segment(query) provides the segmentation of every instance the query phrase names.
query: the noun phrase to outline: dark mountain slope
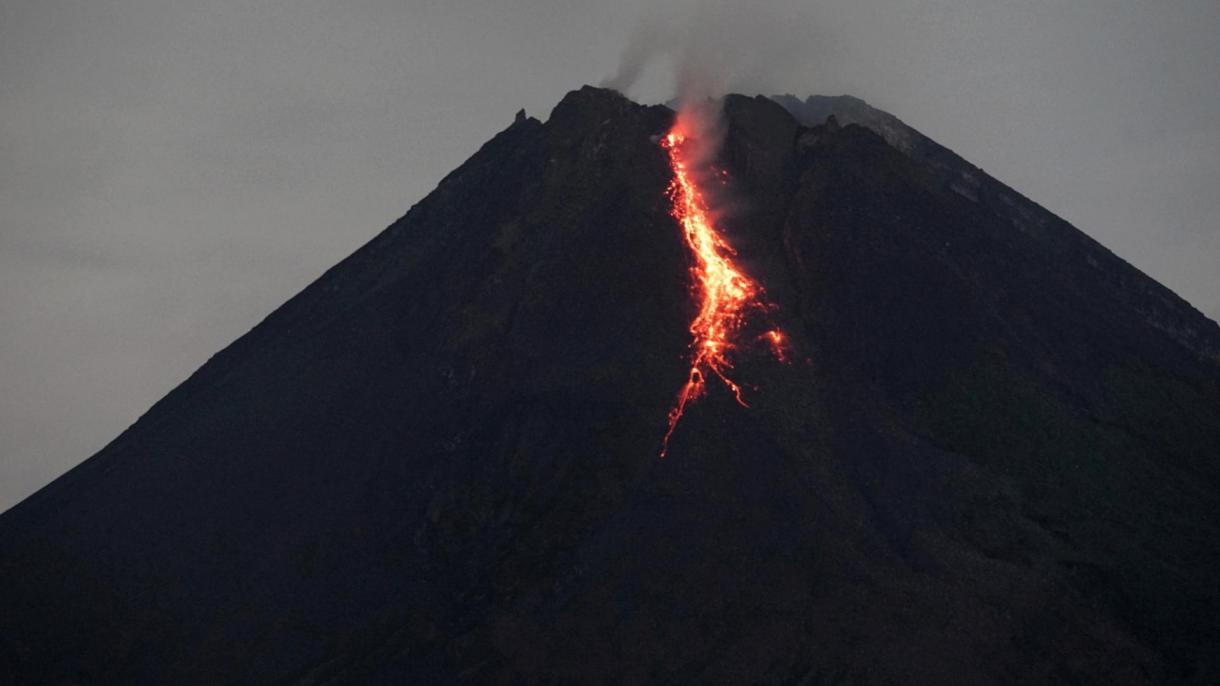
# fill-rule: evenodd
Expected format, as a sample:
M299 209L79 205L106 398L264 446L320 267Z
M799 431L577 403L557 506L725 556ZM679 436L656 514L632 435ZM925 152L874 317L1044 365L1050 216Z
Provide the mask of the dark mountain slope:
M1220 466L1220 373L1216 325L1165 295L1162 307L1140 295L1169 293L1059 220L1036 218L1037 232L1015 224L1013 210L947 188L944 168L894 147L862 126L804 126L768 99L728 98L725 158L737 209L725 222L745 266L766 287L794 349L788 366L747 347L737 359L752 407L744 410L719 386L687 412L664 461L656 457L667 411L683 379L690 312L686 253L663 192L670 175L654 136L669 127L671 110L638 106L611 92L588 88L567 95L546 123L519 118L404 217L214 358L100 453L0 518L0 665L19 682L594 683L1210 683L1220 674L1210 648L1220 641Z
M1098 243L1062 220L887 112L879 110L852 96L810 96L802 101L790 95L773 97L806 127L819 125L832 115L842 124L858 124L878 134L888 143L930 171L943 190L954 192L1009 220L1016 229L1035 238L1049 251L1070 256L1077 268L1082 260L1094 273L1085 280L1106 282L1125 307L1144 315L1146 321L1206 359L1220 363L1220 345L1215 328L1191 306L1167 288L1147 277Z

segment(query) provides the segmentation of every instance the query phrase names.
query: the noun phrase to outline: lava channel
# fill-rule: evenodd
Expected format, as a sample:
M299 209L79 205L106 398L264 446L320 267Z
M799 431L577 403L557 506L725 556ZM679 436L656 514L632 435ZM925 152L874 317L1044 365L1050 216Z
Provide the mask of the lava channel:
M667 152L673 176L667 193L671 201L671 215L678 221L694 261L691 271L696 295L700 302L698 314L690 324L692 358L687 380L668 414L668 424L659 456L665 457L670 440L689 403L704 395L709 376L715 376L728 387L740 405L747 407L741 388L729 375L733 367L729 354L737 345L736 341L751 311L772 309L762 300L764 289L733 263L737 253L717 229L692 165L692 128L680 113L673 126L660 143ZM774 329L764 334L778 358L784 362L782 331Z

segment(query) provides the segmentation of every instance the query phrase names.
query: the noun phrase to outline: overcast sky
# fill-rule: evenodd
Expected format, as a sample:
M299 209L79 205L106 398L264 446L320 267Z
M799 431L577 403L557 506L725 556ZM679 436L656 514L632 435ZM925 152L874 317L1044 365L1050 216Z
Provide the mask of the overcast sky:
M549 0L0 0L0 510L5 509L102 447L209 357L400 215L523 108L543 118L566 91L610 76L640 26L681 26L703 55L720 55L743 92L853 93L901 118L1065 218L1217 319L1220 305L1220 1L907 0L828 0L824 2L727 3L615 1ZM632 96L658 102L671 96L670 70L662 62L647 70Z

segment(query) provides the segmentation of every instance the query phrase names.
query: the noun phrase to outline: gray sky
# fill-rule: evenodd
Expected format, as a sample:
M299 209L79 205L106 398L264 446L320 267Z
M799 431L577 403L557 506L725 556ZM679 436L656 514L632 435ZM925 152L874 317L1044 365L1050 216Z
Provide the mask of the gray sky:
M888 110L1065 218L1217 319L1220 311L1220 1L1186 0L1157 3L1103 0L906 0L842 0L733 3L563 0L0 0L0 511L98 450L205 360L401 214L523 108L542 118L566 91L613 74L624 49L644 26L684 27L673 41L718 64L732 87L746 92L851 93ZM650 102L671 96L671 71L663 61L647 69L632 95Z

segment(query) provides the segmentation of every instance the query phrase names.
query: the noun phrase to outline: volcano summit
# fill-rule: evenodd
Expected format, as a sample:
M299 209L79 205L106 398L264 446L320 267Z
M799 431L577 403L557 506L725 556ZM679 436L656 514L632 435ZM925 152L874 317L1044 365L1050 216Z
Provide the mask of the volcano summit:
M391 226L205 364L99 453L0 517L0 673L16 683L465 683L1120 684L1220 682L1220 328L1176 296L1061 220L889 115L852 98L724 98L722 142L711 164L728 175L715 224L741 276L765 290L763 313L740 324L730 359L749 408L724 384L707 382L657 459L676 393L701 369L690 344L701 301L688 234L674 215L670 150L659 144L674 129L675 112L589 87L567 94L545 123L522 115ZM765 334L783 332L782 363Z

